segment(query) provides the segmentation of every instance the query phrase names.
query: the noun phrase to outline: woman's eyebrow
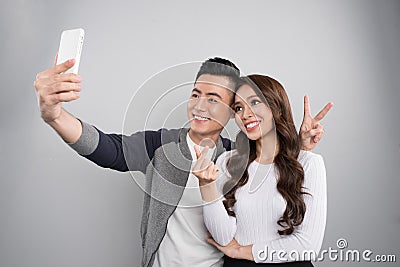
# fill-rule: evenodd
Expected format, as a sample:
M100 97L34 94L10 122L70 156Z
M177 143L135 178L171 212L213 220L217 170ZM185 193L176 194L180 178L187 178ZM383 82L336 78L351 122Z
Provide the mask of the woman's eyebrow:
M232 104L234 105L241 104L241 103L240 99L239 101L236 101Z
M246 98L248 100L252 98L257 97L258 99L258 95L252 95Z
M259 98L258 95L252 95L250 96L249 96L245 99L248 100L249 100L256 97L257 98ZM240 97L239 96L240 100L234 102L234 105L242 103L241 102L242 98Z

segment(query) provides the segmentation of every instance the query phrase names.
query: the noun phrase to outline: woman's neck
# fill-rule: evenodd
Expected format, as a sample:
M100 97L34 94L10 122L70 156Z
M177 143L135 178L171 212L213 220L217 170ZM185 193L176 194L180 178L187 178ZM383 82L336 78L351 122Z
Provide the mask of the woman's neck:
M270 164L274 162L275 157L278 153L279 151L279 146L276 133L275 132L261 138L256 141L256 152L257 156L256 161L262 164Z

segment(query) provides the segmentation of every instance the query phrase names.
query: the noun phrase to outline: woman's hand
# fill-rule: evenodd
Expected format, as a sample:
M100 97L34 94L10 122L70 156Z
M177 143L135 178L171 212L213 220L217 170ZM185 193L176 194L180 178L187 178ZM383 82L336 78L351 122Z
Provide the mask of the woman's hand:
M232 239L232 241L228 244L226 246L222 246L220 245L211 238L206 238L207 242L213 245L227 256L234 259L243 259L247 260L254 261L254 259L252 253L252 245L245 246L241 246L236 240L237 239Z
M309 100L308 96L304 96L304 115L301 127L300 128L301 145L302 145L301 149L306 150L310 150L314 149L317 144L321 139L324 133L323 126L319 123L326 115L333 105L331 101L314 117L311 116L310 109Z
M218 178L218 167L211 161L207 158L205 157L209 149L208 147L205 147L202 152L200 150L198 146L194 147L196 154L197 160L192 170L192 172L199 180L199 185L202 186L210 184Z

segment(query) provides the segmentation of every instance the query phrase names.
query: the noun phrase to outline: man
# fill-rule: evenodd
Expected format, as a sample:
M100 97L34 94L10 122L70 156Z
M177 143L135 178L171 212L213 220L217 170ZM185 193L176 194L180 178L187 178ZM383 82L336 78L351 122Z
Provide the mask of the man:
M48 124L77 152L100 166L120 171L140 171L146 174L146 191L143 210L141 230L143 253L142 266L222 266L222 254L204 240L208 236L202 217L201 198L197 181L191 173L192 162L195 157L194 144L212 147L209 151L214 159L227 150L231 150L231 141L220 136L222 130L232 116L230 106L233 100L233 93L240 70L230 61L218 57L204 61L199 71L187 107L190 128L138 132L128 136L113 134L105 134L93 126L77 119L62 108L62 103L78 99L79 85L82 79L75 74L60 74L73 66L74 61L68 61L38 74L34 84L38 93L41 115L44 121ZM305 97L305 112L301 131L303 148L312 149L323 135L323 128L318 122L330 110L330 103L313 119L309 113L308 101Z

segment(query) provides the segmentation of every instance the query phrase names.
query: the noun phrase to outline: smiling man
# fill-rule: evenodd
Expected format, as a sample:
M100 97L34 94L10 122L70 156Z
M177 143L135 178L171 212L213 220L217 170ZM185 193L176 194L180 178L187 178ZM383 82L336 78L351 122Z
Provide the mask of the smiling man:
M233 99L233 93L240 71L229 59L213 58L205 61L198 72L187 106L187 111L190 122L190 128L138 132L128 136L117 134L107 134L87 123L79 120L62 108L62 102L74 101L80 96L76 95L81 89L79 85L82 79L74 74L62 74L62 72L72 67L74 62L68 61L38 74L35 84L39 99L41 115L44 121L48 124L75 150L81 155L100 166L120 171L140 171L146 174L146 192L144 201L141 230L143 253L142 266L166 267L177 266L222 266L222 253L205 241L208 235L203 221L200 191L198 187L198 180L190 173L195 157L194 144L212 147L209 152L214 160L225 151L231 149L231 141L219 135L232 116L231 106ZM305 112L301 133L304 147L311 150L323 133L322 127L318 122L330 109L328 105L314 118Z
M214 74L204 74L200 71L196 78L196 82L187 106L188 115L190 122L190 126L189 137L198 145L203 139L210 139L216 144L221 132L231 117L232 113L230 107L231 103L233 100L233 90L235 86L237 77L222 76L218 76Z

